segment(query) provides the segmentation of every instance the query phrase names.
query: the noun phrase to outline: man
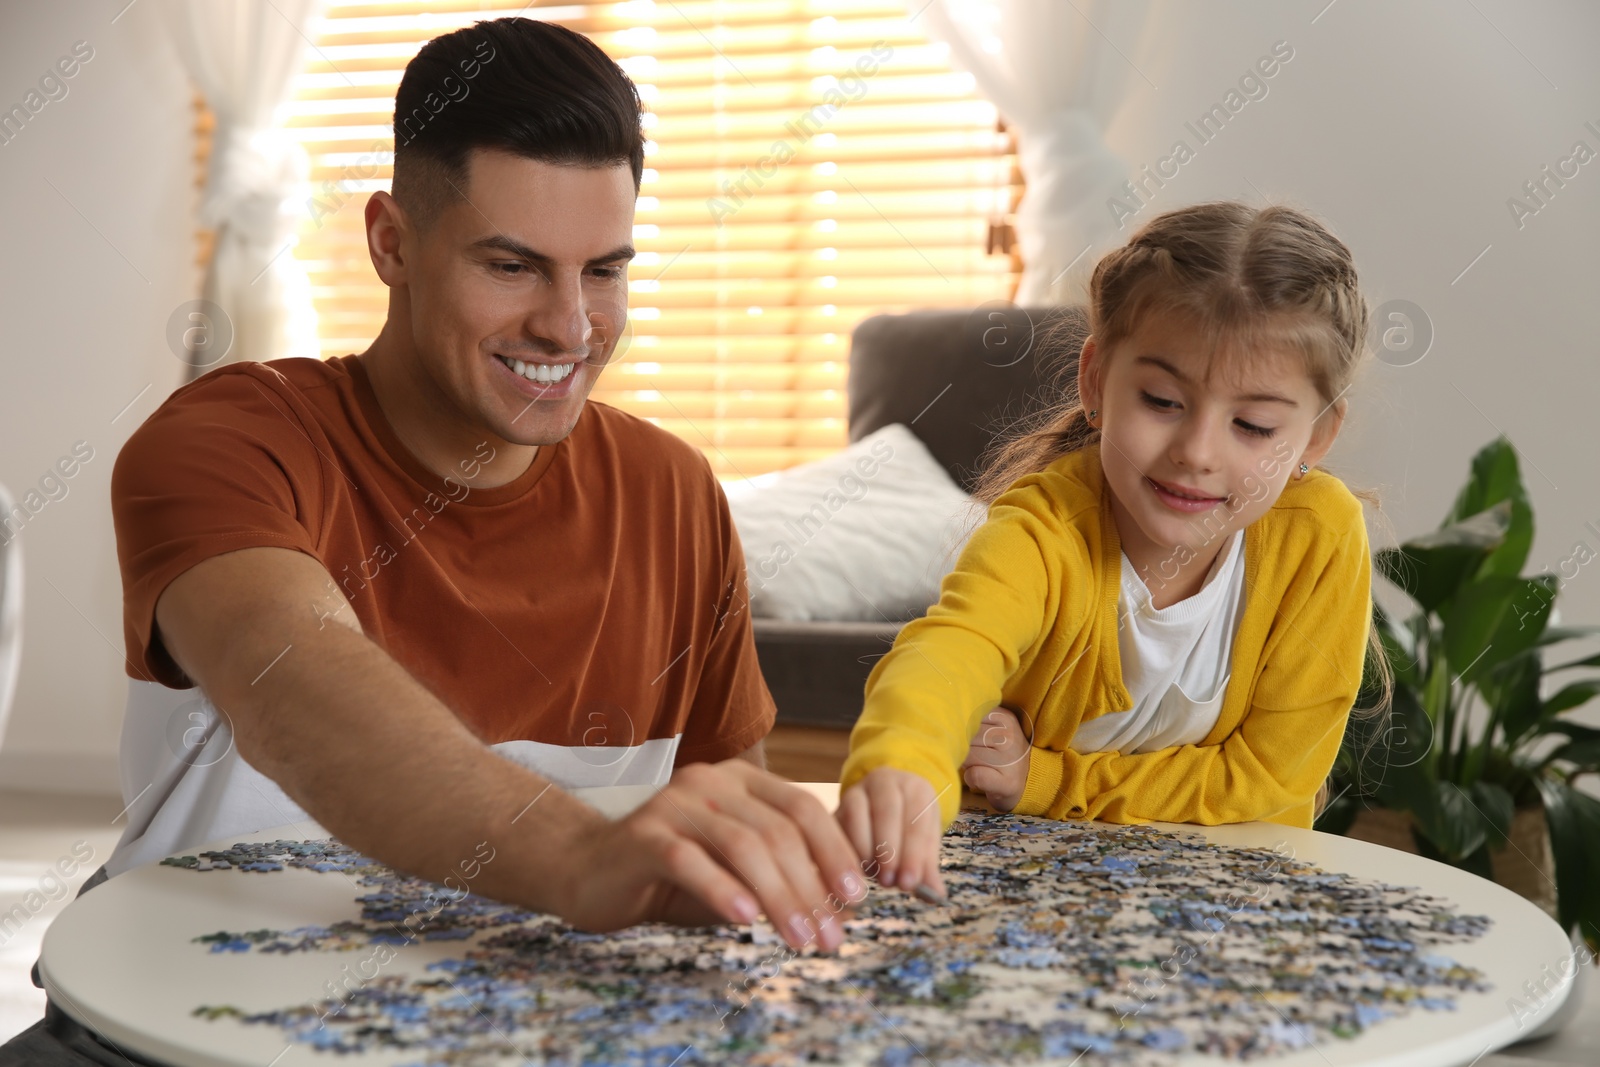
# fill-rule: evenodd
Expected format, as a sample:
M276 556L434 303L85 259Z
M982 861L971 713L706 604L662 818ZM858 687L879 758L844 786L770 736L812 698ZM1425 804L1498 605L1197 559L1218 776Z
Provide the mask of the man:
M390 293L386 325L361 356L227 365L176 391L128 441L112 480L132 692L123 741L124 781L152 783L133 800L123 841L92 883L173 851L311 816L348 845L408 872L443 883L485 841L495 850L469 889L604 931L647 920L748 923L763 911L792 945L839 946L841 904L863 898L864 872L840 828L815 799L764 771L761 744L776 713L757 666L745 597L742 553L717 481L698 451L646 422L586 399L624 327L633 215L644 160L637 92L622 71L585 37L545 22L502 18L432 40L408 66L396 96L393 195L377 191L365 205L369 255ZM60 1062L124 1062L52 1007L47 1019L16 1041L49 1041ZM664 787L628 818L611 823L559 786L629 783Z

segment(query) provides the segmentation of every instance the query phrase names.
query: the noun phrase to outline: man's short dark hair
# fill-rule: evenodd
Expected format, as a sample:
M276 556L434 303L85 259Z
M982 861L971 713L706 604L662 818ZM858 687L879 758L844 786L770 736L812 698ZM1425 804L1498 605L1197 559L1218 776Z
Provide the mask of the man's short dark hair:
M427 230L444 207L464 196L471 151L482 148L496 149L534 160L561 165L599 167L628 163L637 191L642 177L644 153L638 90L620 67L587 37L559 25L521 17L485 21L430 40L407 65L395 96L393 195L420 229Z

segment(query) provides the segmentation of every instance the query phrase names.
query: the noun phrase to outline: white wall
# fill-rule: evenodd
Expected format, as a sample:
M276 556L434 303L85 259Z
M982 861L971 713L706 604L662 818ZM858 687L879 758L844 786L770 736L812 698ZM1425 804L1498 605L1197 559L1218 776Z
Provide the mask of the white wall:
M1181 137L1196 153L1128 224L1127 229L1171 206L1218 197L1293 203L1322 217L1351 248L1372 305L1403 298L1422 306L1436 334L1427 356L1411 366L1373 364L1352 395L1352 411L1328 464L1353 484L1380 490L1388 519L1400 540L1437 527L1466 477L1471 455L1502 431L1518 449L1535 516L1536 536L1525 574L1558 567L1580 541L1600 555L1600 493L1593 466L1600 447L1600 372L1595 314L1600 281L1600 88L1600 5L1578 2L1324 0L1199 4L1156 0L1146 37L1113 42L1150 80L1134 75L1129 99L1108 130L1108 142L1132 173L1168 154ZM1186 129L1280 40L1295 52L1270 81L1266 97L1249 102L1204 146ZM1519 228L1506 202L1580 140L1598 155ZM1599 558L1578 569L1556 600L1562 623L1600 623ZM1374 530L1374 545L1393 543Z
M1600 7L1583 2L1335 0L1197 4L1155 3L1151 35L1115 42L1158 88L1139 78L1109 137L1132 171L1165 155L1191 122L1279 39L1291 43L1295 58L1135 218L1185 201L1236 196L1289 200L1325 218L1352 248L1373 304L1409 298L1429 314L1437 335L1429 355L1411 367L1375 366L1353 395L1353 413L1330 461L1352 484L1380 488L1393 527L1401 538L1436 527L1465 476L1469 456L1501 430L1522 450L1538 528L1528 571L1558 564L1581 539L1600 552L1600 497L1592 471L1600 381L1592 310L1600 281L1600 159L1584 167L1519 231L1505 202L1581 138L1599 152L1600 128ZM0 480L20 493L81 438L95 447L95 458L28 527L24 664L12 722L0 755L0 785L111 789L124 689L119 588L108 506L108 475L119 444L178 382L181 369L163 341L168 313L194 294L190 90L156 24L155 3L138 3L112 24L123 3L51 5L0 3L0 104L17 103L43 70L81 38L96 55L13 143L0 147L0 330ZM1560 595L1563 622L1600 622L1600 561L1582 568ZM151 387L114 423L110 419L147 385Z
M0 753L0 787L117 792L116 757L125 693L119 578L108 502L112 463L123 441L179 382L182 368L163 340L168 314L196 288L191 90L161 32L156 3L137 3L117 18L127 0L56 5L10 0L0 4L0 107L10 110L77 41L86 41L94 54L66 83L67 96L47 102L15 138L0 148L0 480L19 498L81 440L94 456L27 525L20 539L26 566L22 667L11 720Z

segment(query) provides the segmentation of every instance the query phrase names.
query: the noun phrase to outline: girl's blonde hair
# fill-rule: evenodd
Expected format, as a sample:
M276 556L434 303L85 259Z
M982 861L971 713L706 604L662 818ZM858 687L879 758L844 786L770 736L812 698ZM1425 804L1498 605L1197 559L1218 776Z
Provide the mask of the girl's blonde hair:
M1193 328L1216 362L1238 371L1267 360L1272 349L1296 351L1325 406L1320 420L1349 389L1365 357L1370 314L1348 247L1311 216L1290 206L1252 207L1238 201L1216 201L1179 208L1154 217L1132 235L1128 243L1099 259L1090 278L1087 324L1102 362L1148 318L1169 315ZM1101 431L1089 424L1077 387L1076 361L1063 360L1049 402L1014 424L987 453L974 496L990 505L1016 480L1099 440ZM1385 715L1392 701L1393 673L1375 624L1369 630L1368 666L1373 670L1377 702L1369 707L1373 716ZM1054 327L1044 346L1081 336L1082 323L1066 318ZM1376 491L1351 489L1352 493L1382 512Z

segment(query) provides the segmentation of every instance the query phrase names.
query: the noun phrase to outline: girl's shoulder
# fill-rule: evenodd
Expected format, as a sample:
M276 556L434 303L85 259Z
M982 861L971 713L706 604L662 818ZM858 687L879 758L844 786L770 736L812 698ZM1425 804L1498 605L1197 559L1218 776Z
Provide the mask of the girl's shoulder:
M1299 479L1290 478L1274 506L1275 509L1314 511L1330 518L1347 517L1362 514L1362 503L1340 478L1321 468L1315 468Z
M1286 533L1293 532L1320 540L1340 541L1359 530L1365 540L1366 523L1363 503L1340 478L1322 469L1313 469L1300 479L1291 478L1270 510L1260 521L1267 522Z
M991 508L1016 507L1067 526L1079 524L1089 513L1099 517L1103 491L1103 473L1092 445L1060 457L1041 470L1024 475L1011 484L995 501Z

